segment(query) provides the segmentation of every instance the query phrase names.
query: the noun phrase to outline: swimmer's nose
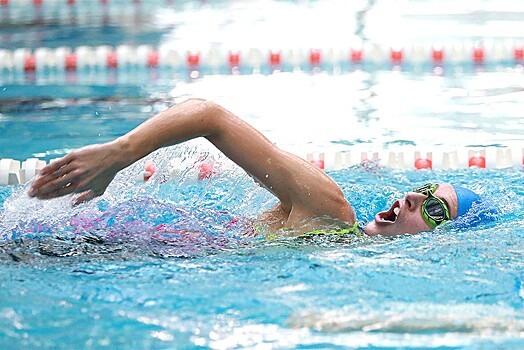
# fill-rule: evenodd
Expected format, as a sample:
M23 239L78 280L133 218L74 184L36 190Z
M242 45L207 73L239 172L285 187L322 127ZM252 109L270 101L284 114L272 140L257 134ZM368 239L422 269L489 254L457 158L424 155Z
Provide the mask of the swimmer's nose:
M405 205L409 211L421 210L419 209L421 208L423 201L428 197L425 195L420 193L412 192L408 192L405 197Z

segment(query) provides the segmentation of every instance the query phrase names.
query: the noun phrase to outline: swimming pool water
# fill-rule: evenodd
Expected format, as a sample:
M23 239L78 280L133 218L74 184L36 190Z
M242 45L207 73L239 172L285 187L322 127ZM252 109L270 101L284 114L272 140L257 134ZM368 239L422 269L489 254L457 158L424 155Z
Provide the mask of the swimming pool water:
M391 238L343 237L285 238L270 241L247 229L254 218L276 202L269 194L207 144L198 141L155 152L151 157L160 169L147 184L135 180L143 165L139 162L120 173L102 198L74 208L69 197L44 202L27 198L25 185L0 188L0 347L4 349L139 348L264 348L331 349L360 348L521 349L524 345L524 293L523 168L493 170L472 169L424 171L394 170L369 164L330 172L355 208L360 219L367 220L416 185L430 181L456 183L475 189L493 201L501 213L495 223L468 229L451 228L410 236ZM351 145L380 149L404 146L456 149L472 146L522 147L524 125L521 115L524 100L522 67L488 67L446 67L443 72L381 69L287 72L276 74L212 75L202 71L196 80L183 71L155 69L129 72L118 70L81 72L77 74L0 74L0 157L23 160L34 155L49 161L87 143L107 141L121 135L152 115L191 96L208 98L219 102L254 125L278 145L295 152L343 150ZM2 47L29 47L86 44L148 44L192 42L197 46L215 42L269 46L274 39L278 45L327 43L334 46L350 33L383 43L391 41L390 32L407 41L432 39L516 37L521 25L518 3L481 1L474 11L462 4L446 1L405 1L392 8L385 2L310 1L210 2L177 2L174 13L164 9L157 0L135 21L119 21L118 11L111 12L108 23L100 25L101 11L86 19L88 24L66 24L55 11L41 22L31 22L31 13L26 13L30 26L0 27ZM218 174L201 182L192 164L205 156L221 166ZM290 9L296 16L296 31L283 31ZM403 31L393 25L403 19L420 30ZM190 167L185 172L174 166L173 159ZM378 31L386 17L391 31ZM19 12L13 10L11 24Z
M26 197L23 188L9 189L12 193L3 200L2 232L6 232L6 225L24 239L2 241L0 248L3 274L0 303L2 330L2 344L32 347L154 348L161 347L231 348L260 346L292 348L345 347L412 347L416 348L485 347L519 348L524 327L522 274L523 268L522 194L523 172L519 170L497 171L461 170L445 172L391 171L359 167L331 173L356 208L360 219L370 219L375 212L417 183L429 180L459 183L476 188L495 201L503 214L495 224L468 230L451 229L392 239L355 237L265 240L256 236L245 236L241 227L226 228L230 215L251 216L273 200L245 176L218 179L213 183L195 183L189 178L175 184L155 180L147 185L129 187L130 173L121 174L102 199L71 210L63 199L41 203ZM195 223L202 234L196 237L176 231L177 227L191 229ZM87 225L80 232L78 222L82 217ZM234 192L228 194L232 178L236 184ZM169 230L158 232L159 223L165 224ZM48 228L33 232L35 225ZM382 183L387 178L395 178L393 183Z
M132 84L117 84L108 86L97 84L81 84L66 86L42 84L38 89L6 84L4 94L8 95L1 105L0 144L3 158L25 159L35 155L50 160L71 149L93 142L104 142L124 133L149 117L190 96L207 98L216 101L247 120L280 146L296 153L343 150L350 146L359 145L370 150L391 149L403 146L416 146L424 150L431 150L438 147L453 150L474 146L519 147L524 134L524 123L520 115L524 102L524 93L520 90L524 83L524 75L515 70L500 72L490 72L444 76L420 75L409 72L354 72L334 76L325 74L285 73L273 75L211 76L189 82L164 77L139 86ZM25 100L21 95L34 97Z

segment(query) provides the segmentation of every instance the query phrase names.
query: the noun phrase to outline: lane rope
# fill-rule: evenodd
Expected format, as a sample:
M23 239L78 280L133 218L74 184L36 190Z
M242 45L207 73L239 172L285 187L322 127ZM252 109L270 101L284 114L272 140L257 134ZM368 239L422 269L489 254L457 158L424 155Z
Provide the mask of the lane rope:
M324 171L339 170L353 166L380 166L394 169L415 170L447 170L468 168L491 169L503 169L524 167L524 147L498 147L476 148L464 148L456 150L443 150L435 149L431 151L425 151L413 149L407 150L385 150L371 151L355 147L345 151L329 152L315 152L304 154L297 154ZM0 160L0 186L23 184L29 181L47 164L45 160L30 158L23 161L5 158ZM211 164L207 161L202 161L191 165L197 170L194 178L201 180L207 179L215 175L220 169L219 165ZM138 181L147 181L157 170L157 166L150 160L146 160L142 172L136 175ZM187 165L181 164L174 159L170 164L170 168L168 172L172 178L176 178Z
M93 47L88 46L32 49L20 48L12 50L0 49L0 71L5 70L19 72L34 72L47 70L68 71L81 71L85 69L112 69L169 67L195 69L206 67L228 67L233 69L240 67L251 67L255 69L268 66L276 69L286 67L297 68L334 67L343 65L359 67L367 65L396 67L429 65L435 67L470 65L476 66L485 65L520 66L524 65L524 41L512 40L499 40L480 43L468 42L458 42L444 46L439 44L427 45L409 45L402 47L387 47L371 43L366 43L345 48L319 48L265 49L261 48L229 49L220 45L201 50L183 49L167 43L156 48L150 45L121 45L114 47L105 45Z

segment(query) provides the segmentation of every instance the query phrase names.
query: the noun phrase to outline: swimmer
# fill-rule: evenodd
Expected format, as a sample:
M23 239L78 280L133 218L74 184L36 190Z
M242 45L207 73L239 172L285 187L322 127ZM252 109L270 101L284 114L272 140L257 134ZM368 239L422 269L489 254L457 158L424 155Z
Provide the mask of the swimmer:
M87 146L76 150L43 168L29 190L29 196L44 199L49 199L75 193L79 194L77 203L87 201L103 194L118 172L154 151L160 148L177 144L199 137L205 138L278 198L279 202L272 208L261 215L257 222L266 224L271 232L288 228L304 235L326 233L322 229L335 220L344 228L331 233L363 233L369 235L391 236L429 231L444 223L463 215L481 198L471 190L449 184L427 184L407 193L404 198L395 201L388 210L376 214L375 219L366 225L359 224L354 210L343 194L342 190L327 174L305 160L280 149L249 124L215 103L199 99L191 99L183 103L174 106L154 116L126 134L108 143Z

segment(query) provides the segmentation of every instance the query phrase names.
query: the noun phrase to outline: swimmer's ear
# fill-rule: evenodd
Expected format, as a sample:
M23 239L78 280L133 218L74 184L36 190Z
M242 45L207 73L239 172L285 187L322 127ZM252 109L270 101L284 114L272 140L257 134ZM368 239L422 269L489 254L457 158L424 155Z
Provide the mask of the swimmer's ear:
M75 206L89 201L96 197L95 196L94 191L90 190L80 194L76 199L74 205Z

